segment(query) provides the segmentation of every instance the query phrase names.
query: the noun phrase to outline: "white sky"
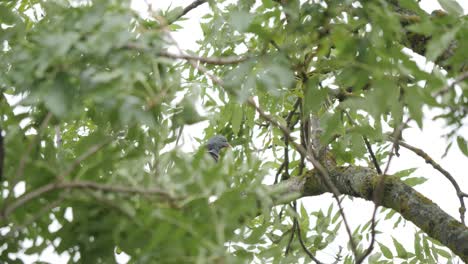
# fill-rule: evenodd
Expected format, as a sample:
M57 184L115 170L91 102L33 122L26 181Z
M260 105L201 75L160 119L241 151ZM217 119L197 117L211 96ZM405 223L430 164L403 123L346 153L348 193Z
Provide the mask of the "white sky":
M465 170L467 159L459 150L455 143L446 157L441 159L447 143L443 137L444 131L444 122L435 122L427 118L424 122L424 127L421 132L414 123L413 128L405 130L404 137L411 145L421 148L431 156L437 162L451 173L464 191L468 191L468 176ZM416 189L435 202L445 211L458 219L459 201L452 186L444 176L427 164L419 157L401 147L400 158L394 158L391 164L390 173L404 169L416 167L420 168L414 173L418 176L423 176L429 179L425 184L416 187ZM202 32L199 25L201 16L209 12L208 4L205 4L190 12L187 16L188 20L178 23L184 28L172 35L182 48L188 50L196 50L196 40L202 38ZM345 200L344 207L352 229L356 228L360 224L366 223L371 217L373 206L370 202L355 198L353 201ZM378 229L392 235L409 248L413 249L413 238L416 228L409 222L406 227L393 230L393 220L388 223L379 224ZM193 0L156 0L152 1L134 0L133 7L138 10L145 10L145 2L151 2L154 9L165 9L170 6L174 7L181 6L185 7ZM51 263L65 263L68 259L68 255L57 256L49 247L40 257L20 256L27 263L33 263L39 260L47 261ZM321 196L305 198L301 200L309 211L315 210L320 207L327 208L332 200L330 195L325 194ZM191 138L203 138L203 127L197 126L186 127L185 131L190 131L190 135L184 134L185 149L192 149L197 146ZM421 0L421 7L429 12L436 9L440 9L440 5L434 0ZM382 238L387 237L383 241L391 248L393 248L391 240L385 234L376 238L382 242ZM116 257L119 263L126 263L128 258L124 253ZM468 1L458 0L467 14L468 8ZM466 126L459 131L468 139L468 129ZM332 249L328 248L324 251L332 256L337 252ZM345 245L347 238L343 231L341 243ZM321 259L325 260L331 256L324 254Z

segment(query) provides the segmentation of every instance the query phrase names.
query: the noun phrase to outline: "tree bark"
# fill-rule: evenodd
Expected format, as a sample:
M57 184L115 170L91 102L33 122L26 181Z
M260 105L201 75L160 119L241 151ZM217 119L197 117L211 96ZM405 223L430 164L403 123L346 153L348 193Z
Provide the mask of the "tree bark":
M391 176L385 176L384 191L380 205L387 208L391 208L401 214L404 218L417 226L427 234L449 248L464 261L468 263L468 228L451 216L442 210L439 206L423 195L404 183L398 178ZM341 193L355 197L359 197L373 202L374 192L380 181L382 176L378 175L375 171L369 168L356 166L349 166L347 167L338 167L328 172L331 179ZM293 197L290 192L297 192L299 197L315 196L328 192L326 186L322 183L316 170L310 170L302 177L295 177L281 183L276 186L270 186L274 190L281 190L276 200L277 204L287 202L281 197Z

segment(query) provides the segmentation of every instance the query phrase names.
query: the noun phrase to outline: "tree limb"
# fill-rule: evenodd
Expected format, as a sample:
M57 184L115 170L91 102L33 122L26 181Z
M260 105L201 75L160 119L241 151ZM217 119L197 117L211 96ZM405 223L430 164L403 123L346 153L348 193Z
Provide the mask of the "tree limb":
M80 189L88 189L98 191L119 193L126 194L153 195L159 196L170 202L175 200L169 192L158 188L146 188L132 187L113 185L105 185L90 181L81 181L61 182L57 181L42 186L24 194L16 199L5 207L0 218L5 219L18 208L35 199L40 197L45 194L57 190Z
M393 209L401 214L404 218L417 226L431 237L437 240L450 249L465 262L468 261L468 229L467 227L445 212L437 205L423 195L404 183L399 179L388 175L385 179L381 203L380 206ZM330 178L341 193L355 197L359 197L369 201L374 202L374 193L377 189L381 178L374 170L366 167L352 166L346 167L337 167L336 169L329 171ZM288 201L281 198L287 195L291 198L291 192L296 192L301 197L314 196L329 192L327 187L323 182L319 171L314 169L307 172L304 177L294 177L275 186L271 186L268 188L280 188L285 191L279 193L275 200L279 204L287 203Z
M467 194L463 192L457 182L449 172L444 169L436 162L425 152L423 150L410 145L403 141L399 141L399 145L400 145L407 149L411 151L425 160L425 162L429 164L435 169L444 175L451 183L454 187L456 191L458 197L460 201L460 210L459 208L461 222L465 225L465 217L466 207L463 198L465 196L467 196Z
M203 4L207 2L207 0L195 0L195 1L191 3L191 4L184 8L182 12L177 16L173 19L169 21L168 22L169 25L173 23L178 20L192 10Z

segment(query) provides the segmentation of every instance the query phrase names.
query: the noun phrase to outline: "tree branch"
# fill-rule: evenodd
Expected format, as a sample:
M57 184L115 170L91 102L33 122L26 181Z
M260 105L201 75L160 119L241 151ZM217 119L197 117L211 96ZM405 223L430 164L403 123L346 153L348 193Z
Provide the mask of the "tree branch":
M458 197L460 201L460 210L459 208L461 222L465 225L465 217L466 207L464 202L463 197L468 197L468 195L462 191L460 187L457 182L449 172L444 169L427 154L423 150L410 145L405 142L400 140L399 145L411 151L425 160L425 162L429 164L435 169L444 175L451 183L454 187L456 191Z
M218 65L222 65L237 64L245 61L249 59L249 56L240 56L218 57L204 57L195 55L183 54L176 54L166 51L156 51L156 56L164 57L171 59L178 59L190 61L196 61L207 64ZM148 52L152 52L155 50L152 48L147 46L143 46L137 43L128 43L122 48L127 49Z
M207 2L207 0L195 0L195 1L191 3L191 4L184 8L182 12L176 17L170 21L168 21L168 25L169 25L173 23L178 20L192 10L203 4Z
M384 183L382 198L380 205L387 208L390 208L400 213L404 218L417 226L427 234L449 248L464 261L468 261L468 228L464 225L445 212L437 205L423 195L404 183L400 179L390 176L386 176ZM381 178L373 169L365 167L353 166L339 167L330 171L330 178L342 194L346 194L355 197L359 197L375 203L374 196ZM278 193L278 197L274 198L278 205L291 202L280 197L291 196L291 192L296 192L301 197L314 196L329 192L328 188L321 180L320 173L317 169L309 170L303 178L294 177L275 186L268 187L274 189L281 187L283 191Z
M457 84L468 78L468 71L467 71L465 72L464 72L457 77L455 79L451 84L447 85L432 95L435 96L439 96L444 94L448 92Z
M57 190L80 189L89 189L97 191L110 192L126 194L152 195L159 196L170 202L177 200L172 197L170 193L164 190L157 188L146 189L146 188L131 187L114 185L105 185L90 181L83 181L61 182L57 181L42 186L24 194L5 207L1 216L1 218L5 219L18 208L33 200L53 191Z
M164 57L174 59L192 60L201 62L202 63L210 64L215 65L220 65L237 64L241 62L245 61L250 58L247 56L240 57L236 56L224 57L202 57L194 55L182 54L174 54L169 52L163 51L159 52L158 51L158 55Z

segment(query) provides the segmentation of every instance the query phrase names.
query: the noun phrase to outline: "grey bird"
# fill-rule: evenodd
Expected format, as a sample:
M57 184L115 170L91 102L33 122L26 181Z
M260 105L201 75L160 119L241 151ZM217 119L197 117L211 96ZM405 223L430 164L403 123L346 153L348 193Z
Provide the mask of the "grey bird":
M227 147L231 147L231 145L230 145L225 137L221 135L217 135L211 138L210 138L207 144L208 153L211 155L216 162L219 160L219 154L220 150Z

